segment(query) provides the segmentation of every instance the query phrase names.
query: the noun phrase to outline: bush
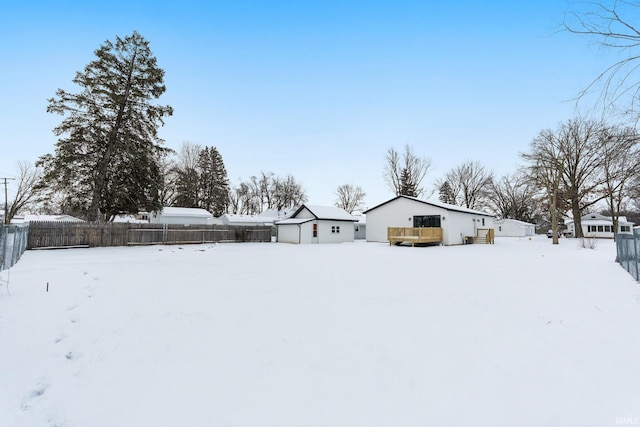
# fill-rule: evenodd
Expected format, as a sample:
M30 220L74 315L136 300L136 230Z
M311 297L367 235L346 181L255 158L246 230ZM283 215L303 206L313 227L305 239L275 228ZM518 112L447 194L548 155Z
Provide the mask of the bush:
M587 249L594 249L596 248L598 243L598 239L592 236L586 236L588 237L583 237L579 239L579 247Z

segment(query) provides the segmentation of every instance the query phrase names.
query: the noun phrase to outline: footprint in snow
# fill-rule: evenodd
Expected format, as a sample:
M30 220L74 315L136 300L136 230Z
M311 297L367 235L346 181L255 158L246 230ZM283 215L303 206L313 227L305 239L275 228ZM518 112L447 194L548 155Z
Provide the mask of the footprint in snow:
M32 408L36 399L41 396L47 391L48 385L44 379L40 379L37 383L35 387L22 399L21 407L23 411L27 411Z

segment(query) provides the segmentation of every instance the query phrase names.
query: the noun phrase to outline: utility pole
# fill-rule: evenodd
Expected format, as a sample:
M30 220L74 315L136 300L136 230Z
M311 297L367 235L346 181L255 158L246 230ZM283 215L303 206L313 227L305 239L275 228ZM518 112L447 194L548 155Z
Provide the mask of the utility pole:
M3 177L5 178L0 178L0 180L3 180L4 188L4 197L5 201L4 206L4 222L5 224L9 224L7 215L8 213L8 194L7 192L8 180L15 180L15 178L11 178Z

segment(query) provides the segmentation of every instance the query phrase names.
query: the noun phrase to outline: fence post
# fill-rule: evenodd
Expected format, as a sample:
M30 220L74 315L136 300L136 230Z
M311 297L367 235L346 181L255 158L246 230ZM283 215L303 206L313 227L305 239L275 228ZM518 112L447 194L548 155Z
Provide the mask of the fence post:
M633 253L634 251L633 262L635 263L636 267L634 271L635 273L632 277L637 280L639 279L638 274L638 237L634 234L631 239L631 241L633 244Z

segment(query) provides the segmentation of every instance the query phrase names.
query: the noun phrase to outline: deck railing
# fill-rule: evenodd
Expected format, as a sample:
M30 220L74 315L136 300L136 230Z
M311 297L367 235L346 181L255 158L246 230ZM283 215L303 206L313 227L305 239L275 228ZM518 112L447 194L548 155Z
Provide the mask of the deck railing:
M495 242L495 232L493 228L488 228L486 229L477 229L476 232L475 240L479 243L494 244Z
M409 243L413 245L417 243L441 243L443 240L443 232L442 228L420 227L421 228L411 227L388 227L388 231L387 238L390 244Z

